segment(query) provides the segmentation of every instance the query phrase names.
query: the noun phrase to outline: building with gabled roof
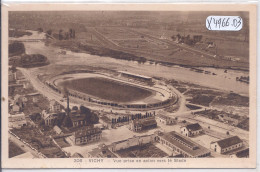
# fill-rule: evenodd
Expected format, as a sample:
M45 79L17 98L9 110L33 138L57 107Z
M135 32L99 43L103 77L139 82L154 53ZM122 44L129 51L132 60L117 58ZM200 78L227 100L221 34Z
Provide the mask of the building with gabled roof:
M65 112L64 111L58 112L51 112L48 110L43 110L41 113L41 118L45 121L45 125L53 125L55 120L59 118L59 116L65 116Z
M221 154L232 151L236 149L238 149L242 147L243 145L243 141L237 136L233 136L231 137L219 140L215 142L212 142L210 146L210 148L216 152L220 153Z
M189 124L185 126L181 127L181 134L186 135L184 136L190 137L198 135L202 133L203 132L203 128L197 123L193 123L195 124Z
M158 131L156 134L155 140L164 146L168 148L174 152L174 153L181 154L186 158L198 158L210 156L210 150L194 142L190 139L174 131L165 133Z
M130 124L129 125L129 129L136 132L150 129L155 128L157 127L157 123L154 116L150 117L144 118L132 120Z
M158 114L158 118L160 122L166 125L171 125L176 123L176 120L174 118L170 117L169 117L165 115L160 114L159 116Z
M72 122L73 126L73 127L77 127L86 126L87 124L86 115L82 114L81 114L78 112L77 112L73 114L69 114L71 115L69 116Z
M56 101L55 100L51 100L50 103L50 111L53 112L60 112L61 110L61 105Z

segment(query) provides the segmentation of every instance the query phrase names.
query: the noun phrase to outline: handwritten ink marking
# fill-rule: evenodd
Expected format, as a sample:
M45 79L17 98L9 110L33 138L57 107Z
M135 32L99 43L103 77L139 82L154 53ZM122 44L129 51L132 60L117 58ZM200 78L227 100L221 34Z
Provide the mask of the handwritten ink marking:
M206 27L208 30L217 31L238 31L242 29L243 23L243 19L239 16L208 16L206 19Z

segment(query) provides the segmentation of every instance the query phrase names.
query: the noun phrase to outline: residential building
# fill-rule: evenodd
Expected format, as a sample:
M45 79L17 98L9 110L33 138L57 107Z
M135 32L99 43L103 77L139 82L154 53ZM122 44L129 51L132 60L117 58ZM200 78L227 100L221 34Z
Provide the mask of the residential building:
M139 146L150 143L154 142L155 138L155 135L153 134L151 135L135 136L134 137L119 141L115 142L111 144L111 150L114 152L121 150L131 148L129 147Z
M51 100L50 103L50 111L53 112L60 112L61 110L61 105L56 101L55 100Z
M150 129L155 128L157 127L157 123L154 116L150 117L144 118L132 120L130 124L129 125L129 129L136 132Z
M17 76L16 77L16 72L9 71L8 74L8 80L9 84L11 82L16 82Z
M100 140L102 136L102 132L100 128L91 127L87 126L89 127L84 127L74 132L72 136L73 143L76 145L85 144L96 141Z
M88 158L117 158L117 157L114 153L109 150L107 145L103 144L102 144L98 146L99 147L92 150L93 151L88 152Z
M163 133L159 131L155 133L157 134L156 135L155 140L164 146L168 148L174 152L172 153L178 153L183 155L183 157L188 158L193 158L206 157L211 155L210 150L194 142L190 139L182 135L177 133L174 131L166 133Z
M43 110L41 114L42 119L44 119L45 123L45 125L53 125L55 120L61 115L65 115L65 112L64 111L60 112L51 112L48 110Z
M14 96L14 103L16 103L17 105L17 103L21 104L22 103L26 103L28 100L29 99L25 96L17 94L17 95Z
M219 140L215 142L212 142L210 146L210 148L216 152L221 153L219 154L223 154L234 150L237 149L241 148L243 145L243 141L237 136L233 136L231 137Z
M27 99L30 100L35 103L39 101L39 97L42 95L38 92L34 92L36 93L31 93L26 95Z
M158 114L158 118L160 122L166 125L171 125L176 123L176 120L173 118L169 117L165 115L161 115L163 114L159 115Z
M74 114L70 114L70 118L72 122L73 126L73 127L77 127L86 126L87 124L86 116L84 114L76 113Z
M202 133L203 133L203 128L197 123L193 123L195 124L189 124L185 126L181 127L181 134L186 135L184 136L190 137L198 135Z
M9 128L21 128L22 126L26 126L27 124L27 120L26 122L25 116L23 112L18 112L20 113L13 114L9 114L8 119L9 120L8 123Z
M21 107L15 104L16 105L12 105L11 108L12 112L15 113L20 112L21 111Z

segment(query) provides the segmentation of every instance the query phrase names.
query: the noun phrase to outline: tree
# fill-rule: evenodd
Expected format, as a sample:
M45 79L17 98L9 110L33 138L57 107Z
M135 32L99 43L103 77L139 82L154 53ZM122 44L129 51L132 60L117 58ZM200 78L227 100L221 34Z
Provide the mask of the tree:
M229 135L230 134L228 130L226 133L226 135Z
M25 47L23 43L19 42L12 42L14 43L10 43L8 48L9 52L10 57L11 56L20 55L24 53L25 53Z
M39 31L37 32L43 32L43 29L41 28L36 29Z
M173 34L173 36L171 36L171 38L174 42L176 39L176 38Z
M98 115L92 112L91 111L90 109L84 106L80 106L80 111L81 115L85 115L85 119L87 122L87 124L94 124L98 123L99 119Z
M72 110L77 111L78 109L78 107L77 106L73 106L72 109Z
M61 28L59 31L59 40L63 40L63 30Z
M93 112L90 118L91 124L97 124L99 121L99 117L94 113Z
M50 30L47 30L46 33L51 36L52 32L51 28Z
M73 28L72 33L72 38L76 39L75 38L75 30Z
M73 38L73 29L69 29L69 37L72 38Z

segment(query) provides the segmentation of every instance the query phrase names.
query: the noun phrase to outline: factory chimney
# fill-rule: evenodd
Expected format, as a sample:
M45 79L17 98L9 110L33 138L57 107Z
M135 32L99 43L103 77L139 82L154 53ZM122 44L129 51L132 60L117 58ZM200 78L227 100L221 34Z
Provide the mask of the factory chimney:
M69 104L69 92L67 90L67 115L69 116L70 111Z

